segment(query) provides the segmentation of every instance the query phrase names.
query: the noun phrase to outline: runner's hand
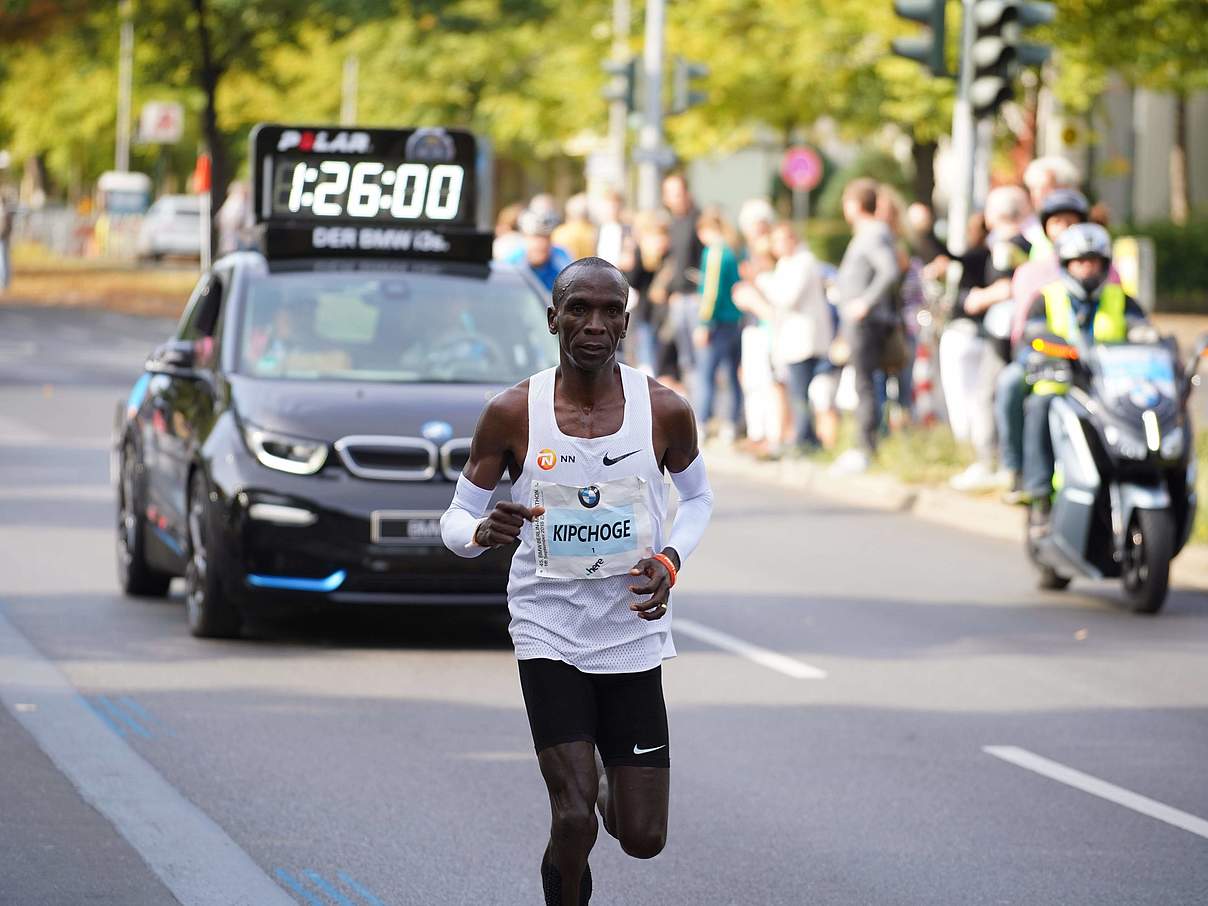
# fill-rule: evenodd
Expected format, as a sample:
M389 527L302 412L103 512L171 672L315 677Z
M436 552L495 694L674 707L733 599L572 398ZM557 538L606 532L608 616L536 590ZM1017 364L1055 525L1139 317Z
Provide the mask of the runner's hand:
M670 576L664 564L654 558L646 558L639 561L628 573L632 576L644 576L650 581L641 585L630 585L629 590L637 595L651 595L647 601L637 601L630 604L630 609L636 612L642 619L650 621L662 618L667 612L667 603L670 591Z
M545 508L541 506L530 508L508 501L498 501L494 508L478 525L474 534L474 542L483 547L498 547L510 545L517 542L524 521L530 521L544 514Z

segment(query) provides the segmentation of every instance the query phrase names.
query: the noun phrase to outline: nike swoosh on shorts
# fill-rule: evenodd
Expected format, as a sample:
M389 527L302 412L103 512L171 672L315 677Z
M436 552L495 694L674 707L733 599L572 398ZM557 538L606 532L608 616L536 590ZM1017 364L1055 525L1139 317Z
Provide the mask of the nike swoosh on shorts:
M641 748L635 744L633 751L633 755L641 755L656 751L666 747L666 744L665 744L651 748Z
M635 450L613 459L611 459L606 453L603 458L603 466L611 466L641 451Z

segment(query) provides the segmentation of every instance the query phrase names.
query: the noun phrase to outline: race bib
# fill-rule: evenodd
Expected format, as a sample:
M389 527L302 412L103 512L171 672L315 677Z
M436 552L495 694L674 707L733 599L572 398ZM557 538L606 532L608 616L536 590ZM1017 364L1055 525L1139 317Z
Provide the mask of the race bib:
M583 487L577 487L534 481L532 505L545 507L545 513L533 520L534 547L537 577L557 579L590 579L624 575L641 559L650 555L653 539L643 480L635 476Z

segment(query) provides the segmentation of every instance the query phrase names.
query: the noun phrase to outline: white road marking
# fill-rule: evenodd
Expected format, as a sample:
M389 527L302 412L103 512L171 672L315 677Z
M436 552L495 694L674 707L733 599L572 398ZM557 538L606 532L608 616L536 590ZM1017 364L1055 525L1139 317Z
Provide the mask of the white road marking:
M47 500L96 501L112 502L117 497L114 488L107 484L55 485L35 485L20 487L0 487L0 500L24 502L38 502Z
M806 663L745 641L692 620L676 617L673 624L673 633L678 632L706 643L746 658L759 665L797 679L826 679L827 673L823 670Z
M50 434L24 422L0 414L0 441L13 444L28 445L47 443L52 439Z
M0 701L10 710L86 801L103 814L132 846L183 906L296 906L296 902L266 874L212 819L184 797L152 766L102 723L56 666L45 657L0 612Z
M993 756L1062 783L1202 837L1208 839L1208 821L1157 801L1112 784L1021 748L1013 746L984 746L983 751Z
M72 448L77 449L112 449L112 443L108 440L92 437L58 437L28 423L9 417L0 415L0 446Z
M0 359L11 359L28 358L36 355L38 351L38 347L36 343L32 341L22 341L0 340Z

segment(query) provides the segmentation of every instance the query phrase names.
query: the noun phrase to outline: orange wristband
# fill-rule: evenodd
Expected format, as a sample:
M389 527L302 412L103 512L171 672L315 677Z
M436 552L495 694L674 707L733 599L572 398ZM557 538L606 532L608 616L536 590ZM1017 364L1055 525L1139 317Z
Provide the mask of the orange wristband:
M652 558L661 563L667 569L670 579L670 588L675 586L677 578L677 570L670 558L662 553L655 553Z

